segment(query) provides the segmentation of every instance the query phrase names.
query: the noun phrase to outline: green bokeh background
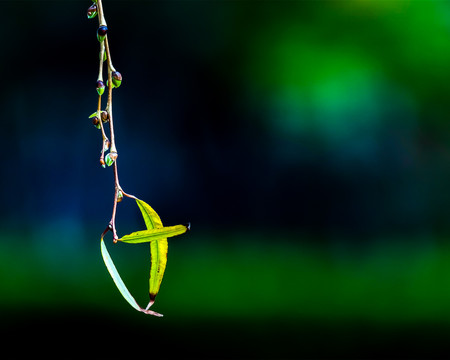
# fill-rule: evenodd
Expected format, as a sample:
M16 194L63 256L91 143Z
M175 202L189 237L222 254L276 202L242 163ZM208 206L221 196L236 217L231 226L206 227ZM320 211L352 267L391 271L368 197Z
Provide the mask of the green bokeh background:
M101 139L87 118L95 110L98 42L94 39L98 20L87 21L85 13L89 1L0 1L0 28L2 83L0 94L2 160L0 226L0 320L2 348L20 355L41 353L50 356L138 356L320 358L429 358L447 353L450 324L449 171L450 4L445 1L365 1L104 1L113 61L124 77L123 86L113 93L119 155L119 170L122 187L154 206L167 226L192 221L192 232L169 240L168 266L154 309L166 315L161 320L135 312L119 295L100 257L99 237L109 220L113 190L112 172L97 166ZM149 255L147 246L107 243L111 254L128 287L142 305L147 301ZM119 236L144 227L136 206L126 201L118 209Z

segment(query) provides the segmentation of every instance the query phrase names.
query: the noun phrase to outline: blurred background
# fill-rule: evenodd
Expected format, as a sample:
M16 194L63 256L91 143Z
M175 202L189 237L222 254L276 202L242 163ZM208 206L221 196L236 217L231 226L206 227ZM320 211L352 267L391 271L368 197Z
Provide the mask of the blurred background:
M355 0L316 1L104 1L113 64L123 74L123 85L113 93L120 182L124 190L151 204L167 226L191 221L192 232L169 240L168 266L154 308L165 315L163 319L146 316L133 310L118 293L100 256L99 237L110 219L113 199L113 172L98 165L102 136L87 117L95 111L99 45L95 35L99 20L85 17L90 1L0 1L0 118L1 122L0 293L1 347L20 355L40 352L52 357L68 355L129 355L246 358L430 358L449 351L450 317L450 224L448 220L450 171L450 4L446 1L387 1ZM108 247L123 279L140 304L148 302L149 245L112 244L108 236ZM120 236L145 227L135 202L124 200L118 207L117 227Z

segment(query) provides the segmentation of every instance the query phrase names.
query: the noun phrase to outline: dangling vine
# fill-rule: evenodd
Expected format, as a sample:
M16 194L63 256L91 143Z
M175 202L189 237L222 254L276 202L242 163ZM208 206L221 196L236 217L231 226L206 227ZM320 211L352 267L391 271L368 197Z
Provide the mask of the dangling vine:
M108 39L108 28L105 18L102 0L94 0L93 4L88 8L87 15L90 20L98 15L99 25L97 29L97 38L100 44L99 59L99 71L96 86L98 96L97 109L90 117L94 126L101 130L102 140L101 154L99 161L103 168L112 166L114 177L114 198L111 218L106 228L101 235L101 251L105 264L117 287L128 303L138 311L157 316L163 315L149 309L153 304L158 293L166 266L168 246L167 238L182 234L190 229L190 224L164 227L159 216L148 204L134 196L125 192L119 182L118 167L117 163L118 155L115 139L112 100L113 96L113 89L119 88L122 83L122 75L114 68L111 58L111 51ZM149 283L149 293L150 299L146 308L140 307L123 282L107 250L104 240L105 235L111 231L114 243L120 242L132 244L150 242L151 261ZM146 226L146 230L137 231L119 238L116 228L116 222L117 206L125 197L135 200L142 214ZM106 107L102 111L102 97L105 91L107 87L107 98ZM105 61L107 65L107 81L105 86L103 76ZM109 124L109 139L104 130Z

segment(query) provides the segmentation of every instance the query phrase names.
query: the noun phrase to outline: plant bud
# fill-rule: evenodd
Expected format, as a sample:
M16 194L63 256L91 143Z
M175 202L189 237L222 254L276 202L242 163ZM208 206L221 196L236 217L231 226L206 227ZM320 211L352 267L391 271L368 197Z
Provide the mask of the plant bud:
M121 202L123 198L123 195L122 191L119 190L117 196L117 202Z
M115 151L111 152L108 154L113 162L117 159L118 155L117 152L113 152Z
M92 118L92 122L94 126L98 129L100 129L101 125L100 127L100 119L96 116Z
M87 11L87 15L88 19L90 19L94 18L97 14L97 8L96 4L94 4L90 6Z
M98 80L97 83L96 88L97 92L100 96L103 95L105 89L105 85L102 80Z
M97 38L99 42L103 42L106 36L108 30L107 26L103 25L101 25L97 30Z
M105 162L103 158L100 158L100 164L101 164L104 169L105 167Z
M104 143L104 151L105 151L109 150L110 146L110 142L107 138Z
M116 71L115 71L113 72L112 73L112 82L114 86L114 87L118 88L121 84L122 80L122 76L120 72Z
M111 166L117 158L117 153L115 152L111 152L107 154L105 158L106 165Z
M109 115L107 111L102 111L101 114L101 118L104 123L108 122L109 120Z
M105 157L105 159L106 165L110 166L112 165L114 161L111 158L109 152Z

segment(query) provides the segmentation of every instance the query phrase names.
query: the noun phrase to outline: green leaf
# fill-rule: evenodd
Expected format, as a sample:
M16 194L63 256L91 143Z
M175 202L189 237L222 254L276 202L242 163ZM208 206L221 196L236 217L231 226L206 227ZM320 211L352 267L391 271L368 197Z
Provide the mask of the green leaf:
M142 312L146 314L162 317L163 315L148 309L153 303L153 301L150 302L146 309L141 308L129 291L120 276L112 260L104 242L102 236L101 241L101 251L103 259L108 270L116 286L126 301L134 308L138 311Z
M153 303L157 294L158 294L167 263L168 243L166 237L155 241L150 242L151 263L149 281L149 288L150 302ZM147 230L158 229L164 228L162 222L159 216L153 208L142 200L136 198L136 201L140 209L146 225Z
M139 199L135 199L144 219L147 229L129 234L124 236L118 240L128 243L135 243L150 242L151 265L150 269L149 288L150 301L145 309L141 308L125 286L109 254L103 241L103 236L108 230L107 228L101 239L101 245L102 255L106 266L118 289L129 304L138 311L157 316L162 316L162 315L148 309L153 305L156 295L158 294L165 270L167 262L168 245L167 238L182 234L190 229L190 225L180 225L164 227L158 214L146 203Z
M144 219L146 226L148 230L156 228L162 228L163 226L162 222L159 216L153 208L142 200L136 198L136 201L140 209Z
M101 243L101 251L103 259L107 268L117 287L127 302L134 308L139 311L140 307L134 298L130 293L127 288L120 276L111 258L102 238Z
M100 119L100 117L98 113L98 111L95 112L88 117L91 118L92 118L96 116Z
M122 241L128 243L138 243L151 242L159 240L163 240L169 237L180 235L184 233L188 230L188 226L184 225L178 225L174 226L157 228L135 232L124 236L118 241Z
M151 262L149 282L149 289L150 303L153 303L159 291L160 287L164 274L167 263L168 243L167 239L162 239L150 243Z

